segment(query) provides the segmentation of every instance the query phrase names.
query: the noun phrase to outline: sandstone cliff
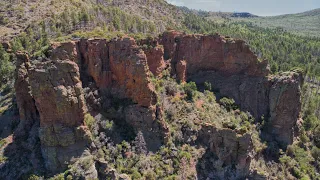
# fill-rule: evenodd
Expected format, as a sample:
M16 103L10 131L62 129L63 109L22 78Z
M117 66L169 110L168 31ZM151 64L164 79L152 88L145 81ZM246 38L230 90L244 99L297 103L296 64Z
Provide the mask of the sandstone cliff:
M247 44L243 41L224 37L217 34L208 36L198 35L188 35L174 31L168 31L159 38L164 47L164 55L166 59L171 59L173 70L181 80L186 74L186 80L193 81L200 86L206 82L210 82L215 90L219 92L220 96L232 97L243 111L249 111L257 120L264 116L272 127L278 127L272 131L276 140L286 145L292 143L293 139L293 130L299 117L301 102L300 90L302 79L298 72L295 76L287 76L286 81L281 77L274 77L272 81L269 77L269 71L267 61L260 61L256 55L252 52ZM279 101L279 97L284 104L288 103L286 99L287 95L294 102L289 106L284 106ZM286 89L283 95L281 89ZM276 110L278 115L274 115ZM181 67L186 66L185 70ZM182 66L182 62L186 64Z
M39 135L42 153L47 169L54 173L66 168L72 157L80 157L90 142L90 135L85 124L85 115L89 113L94 114L107 112L113 108L111 101L120 99L125 104L113 112L114 120L133 128L135 132L142 131L149 150L157 150L162 144L170 139L169 127L163 116L163 105L158 103L160 98L155 89L152 78L162 78L162 72L171 65L172 74L179 82L194 81L200 88L206 82L210 82L220 97L226 96L234 99L239 106L241 110L250 112L257 120L263 115L267 122L272 138L282 144L284 148L293 141L294 131L301 107L300 97L301 75L297 72L280 76L270 76L267 61L260 61L243 40L235 40L218 35L188 35L174 31L170 31L163 34L159 39L136 41L132 38L127 37L114 39L110 41L103 39L82 39L78 41L63 43L56 43L51 46L46 58L30 62L27 56L21 53L17 54L18 59L16 83L17 101L20 113L21 123L25 123L40 120ZM197 143L207 148L206 153L216 155L218 164L229 167L233 174L231 178L240 178L247 177L252 157L252 137L248 134L238 134L235 130L218 128L213 125L203 126L197 133ZM92 102L99 101L97 106L89 101L85 100L84 88L95 92ZM230 171L225 171L214 175L221 178L225 178ZM207 175L209 168L203 168L202 175Z
M43 156L47 170L52 173L56 173L66 168L72 157L80 157L90 140L88 132L84 125L84 117L87 111L82 90L82 85L80 79L79 69L77 64L67 59L55 60L44 60L41 62L30 63L27 56L22 53L18 53L17 56L19 64L17 70L17 79L16 84L17 98L21 119L20 126L27 127L25 124L29 121L33 121L40 120L39 136L41 143L42 156Z

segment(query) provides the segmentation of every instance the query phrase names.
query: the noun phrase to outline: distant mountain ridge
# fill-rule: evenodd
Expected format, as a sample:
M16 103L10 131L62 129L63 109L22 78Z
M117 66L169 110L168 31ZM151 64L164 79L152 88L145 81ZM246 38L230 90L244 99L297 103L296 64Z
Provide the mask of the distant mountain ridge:
M320 8L319 8L317 9L316 9L300 13L292 14L288 14L275 16L265 17L246 18L236 19L238 20L251 23L260 27L267 28L281 28L286 31L300 35L309 36L320 37Z
M240 17L245 18L258 17L257 15L252 14L248 12L235 12L230 16L233 17Z

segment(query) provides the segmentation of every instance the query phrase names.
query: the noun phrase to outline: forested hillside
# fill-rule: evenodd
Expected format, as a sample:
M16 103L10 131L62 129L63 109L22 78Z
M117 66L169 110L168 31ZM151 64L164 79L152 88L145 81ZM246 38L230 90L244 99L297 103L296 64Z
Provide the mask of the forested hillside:
M244 18L235 18L236 21L242 21L250 23L250 24L265 28L278 29L279 29L293 33L299 35L308 37L312 36L313 37L320 37L319 29L320 27L320 9L315 9L313 10L296 14L291 14L276 16L266 17Z

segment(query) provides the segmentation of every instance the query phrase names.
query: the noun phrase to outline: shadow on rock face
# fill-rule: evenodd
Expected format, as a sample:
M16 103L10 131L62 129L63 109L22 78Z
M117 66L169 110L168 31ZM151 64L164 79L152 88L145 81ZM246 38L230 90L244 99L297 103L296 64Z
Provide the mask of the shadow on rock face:
M0 179L18 179L24 177L28 177L28 175L33 174L44 175L45 170L44 163L41 152L41 146L38 132L39 124L39 120L29 124L22 122L19 125L16 129L10 143L3 150L3 154L5 158L5 162L0 167Z

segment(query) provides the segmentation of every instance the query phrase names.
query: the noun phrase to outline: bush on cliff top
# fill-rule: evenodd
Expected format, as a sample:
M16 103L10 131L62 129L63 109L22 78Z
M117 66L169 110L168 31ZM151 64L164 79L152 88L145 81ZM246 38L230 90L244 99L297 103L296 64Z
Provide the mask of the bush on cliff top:
M13 77L13 73L14 69L13 63L10 61L10 57L9 55L4 49L0 43L0 87L9 80Z

